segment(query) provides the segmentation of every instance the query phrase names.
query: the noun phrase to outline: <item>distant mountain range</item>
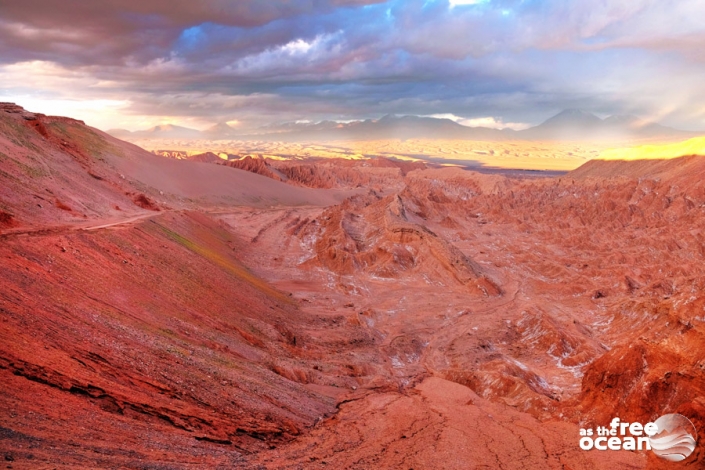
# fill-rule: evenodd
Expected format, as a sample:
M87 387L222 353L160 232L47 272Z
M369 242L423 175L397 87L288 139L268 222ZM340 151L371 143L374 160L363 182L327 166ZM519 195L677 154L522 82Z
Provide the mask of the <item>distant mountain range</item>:
M324 121L313 123L287 123L263 127L255 131L241 132L223 122L203 131L172 125L162 125L146 130L132 132L120 129L109 130L110 135L126 140L152 139L177 139L294 141L359 140L429 138L491 141L500 140L535 140L602 141L657 139L687 139L704 133L678 130L655 123L644 121L635 116L617 115L602 119L591 113L582 110L568 109L550 118L541 124L524 130L498 129L465 126L449 119L426 117L388 115L376 120L366 120L343 123L332 121Z
M164 125L158 125L149 129L132 132L124 129L113 129L106 131L115 137L123 139L127 138L138 139L199 139L203 138L204 132L190 128L169 124Z
M635 116L627 115L615 115L602 119L591 113L575 109L568 109L554 116L539 125L516 133L520 137L529 140L623 140L657 138L666 138L671 139L693 137L702 133L684 131L645 121Z

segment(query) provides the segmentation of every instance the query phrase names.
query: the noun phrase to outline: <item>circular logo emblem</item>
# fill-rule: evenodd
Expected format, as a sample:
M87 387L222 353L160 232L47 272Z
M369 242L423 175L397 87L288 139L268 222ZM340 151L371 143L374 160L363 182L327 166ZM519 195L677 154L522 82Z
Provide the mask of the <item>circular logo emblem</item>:
M696 446L697 432L694 426L688 418L679 414L667 414L657 419L655 423L658 429L657 433L649 437L650 444L654 453L664 459L675 462L684 460L693 452Z

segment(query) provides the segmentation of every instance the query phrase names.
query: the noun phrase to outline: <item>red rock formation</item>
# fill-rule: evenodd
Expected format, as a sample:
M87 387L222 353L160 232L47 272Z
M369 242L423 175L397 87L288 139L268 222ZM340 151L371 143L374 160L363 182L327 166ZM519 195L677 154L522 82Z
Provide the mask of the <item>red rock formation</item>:
M381 157L378 157L367 160L352 160L358 164L354 166L367 166L385 168L400 168L402 176L404 176L411 171L418 170L423 170L427 168L425 163L417 161L406 161Z
M239 160L233 160L223 163L224 165L262 175L274 179L278 181L282 181L282 178L272 170L269 164L263 158L254 158L250 156L246 156Z
M269 160L260 157L256 158L248 155L238 160L232 160L222 164L272 178L279 181L285 181L289 184L313 188L346 188L375 187L379 189L393 187L400 184L401 180L400 176L405 176L409 171L426 169L426 164L419 162L409 162L379 157L375 158L355 160L335 158L325 159Z
M220 157L212 152L207 152L198 154L188 157L188 160L192 161L210 163L219 163L223 161Z
M585 424L607 425L613 416L646 421L670 412L682 412L703 430L699 364L705 347L701 336L704 275L700 259L705 255L702 210L705 200L701 182L694 180L681 187L673 183L695 173L692 160L684 160L689 169L680 174L670 162L669 178L621 176L518 180L451 169L416 172L407 175L404 188L396 197L364 196L316 214L287 212L259 227L251 249L260 256L260 273L301 293L315 306L331 305L331 300L317 300L307 283L328 284L327 295L359 312L354 324L367 325L385 336L381 347L390 360L391 378L402 386L412 386L429 374L465 385L482 397L545 419L560 417ZM483 302L457 290L463 283L449 282L448 271L437 269L431 249L423 253L418 244L421 237L394 237L390 228L399 223L452 244L502 287L504 295ZM358 422L387 426L392 407L382 403L368 411L358 408L339 423L331 421L324 429L303 440L308 445L289 449L340 448L347 428L358 413L366 413ZM376 437L368 437L339 454L329 451L316 458L339 464L372 457ZM272 452L273 463L305 457L299 449ZM659 469L665 462L650 454L640 464ZM268 262L261 255L273 246L285 247ZM686 461L699 466L703 457L700 451ZM302 279L293 284L286 277Z
M485 276L482 269L453 245L423 225L410 220L403 200L398 196L381 197L374 195L349 199L340 205L326 211L318 218L297 230L296 235L303 239L315 238L315 260L330 271L340 274L353 274L359 276L363 273L382 278L399 279L435 271L437 277L448 282L456 282L469 287L469 292L491 296L501 295L501 288Z
M288 183L314 188L347 188L374 187L380 189L386 187L393 187L401 182L400 171L395 167L386 166L378 167L355 167L339 162L286 162L277 163L277 167L288 179Z

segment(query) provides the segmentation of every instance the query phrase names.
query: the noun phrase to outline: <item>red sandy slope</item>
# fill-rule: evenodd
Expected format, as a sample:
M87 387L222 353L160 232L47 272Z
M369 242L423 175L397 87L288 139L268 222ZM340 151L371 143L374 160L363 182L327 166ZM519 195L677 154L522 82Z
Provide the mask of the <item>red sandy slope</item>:
M335 193L294 188L249 173L190 161L178 166L103 135L75 121L36 115L6 105L0 117L3 128L3 212L9 215L0 234L3 268L0 295L0 373L3 377L0 447L14 466L133 467L156 465L180 466L243 462L243 456L281 439L289 439L334 410L337 388L310 388L284 377L310 368L311 358L330 355L300 332L319 329L320 321L304 312L286 295L252 274L237 260L238 239L207 216L181 209L193 207L221 208L227 204L324 204L340 197ZM326 373L326 382L339 388L349 382L347 371ZM33 202L48 199L48 194L72 209ZM44 132L33 129L35 122Z

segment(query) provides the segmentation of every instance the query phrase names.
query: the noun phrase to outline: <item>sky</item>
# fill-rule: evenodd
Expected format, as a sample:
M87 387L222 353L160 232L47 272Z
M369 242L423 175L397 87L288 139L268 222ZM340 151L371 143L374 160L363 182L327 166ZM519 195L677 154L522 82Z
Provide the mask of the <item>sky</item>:
M75 117L101 129L122 128L132 130L168 123L203 129L222 121L242 130L282 122L378 118L389 113L448 117L466 125L520 128L535 125L566 108L579 108L599 115L630 114L687 130L705 130L705 2L694 0L391 0L138 0L0 0L0 101L13 101L32 111Z

